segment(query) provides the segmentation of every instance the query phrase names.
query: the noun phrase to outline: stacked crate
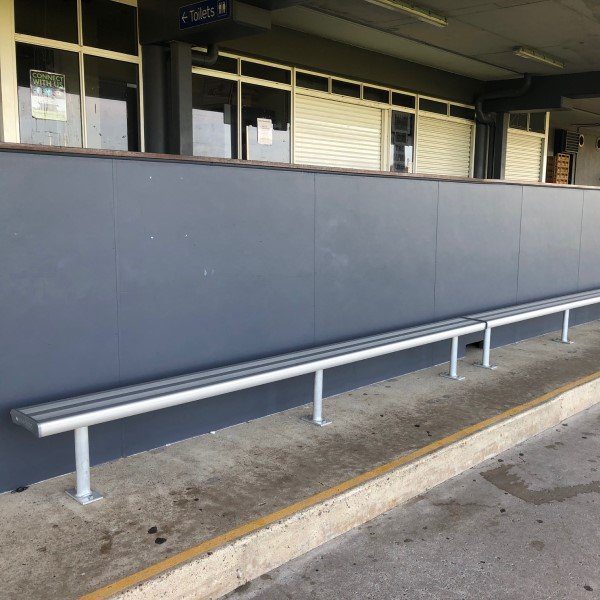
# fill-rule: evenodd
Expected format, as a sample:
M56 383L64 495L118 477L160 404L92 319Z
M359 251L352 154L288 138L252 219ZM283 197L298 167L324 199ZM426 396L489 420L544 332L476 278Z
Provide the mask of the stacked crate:
M565 153L560 153L553 156L548 157L546 182L550 183L565 184L565 185L569 183L570 155Z

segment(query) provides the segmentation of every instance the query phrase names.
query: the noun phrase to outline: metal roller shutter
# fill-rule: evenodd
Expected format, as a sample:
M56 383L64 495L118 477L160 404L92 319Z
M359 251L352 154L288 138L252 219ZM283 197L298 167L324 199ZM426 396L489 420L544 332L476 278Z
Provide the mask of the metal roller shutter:
M417 140L417 169L418 173L469 177L471 173L472 138L473 128L472 124L421 114L418 119Z
M382 110L367 106L297 94L295 99L294 162L300 164L371 170L382 170Z
M507 136L507 141L505 171L505 179L509 180L539 182L541 180L544 145L544 138L524 132L509 130Z

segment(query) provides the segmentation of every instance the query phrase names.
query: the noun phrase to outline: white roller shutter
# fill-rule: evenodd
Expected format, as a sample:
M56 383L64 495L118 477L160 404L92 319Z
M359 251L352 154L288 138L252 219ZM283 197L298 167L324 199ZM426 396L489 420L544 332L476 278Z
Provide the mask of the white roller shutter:
M541 180L544 145L544 138L524 132L509 129L507 136L506 158L505 169L505 179L509 180L539 182Z
M380 170L382 166L382 109L345 102L297 94L295 100L294 161L298 164L372 170Z
M472 138L473 127L471 123L450 120L442 117L435 117L421 113L418 118L417 139L417 169L418 173L469 177L471 173Z

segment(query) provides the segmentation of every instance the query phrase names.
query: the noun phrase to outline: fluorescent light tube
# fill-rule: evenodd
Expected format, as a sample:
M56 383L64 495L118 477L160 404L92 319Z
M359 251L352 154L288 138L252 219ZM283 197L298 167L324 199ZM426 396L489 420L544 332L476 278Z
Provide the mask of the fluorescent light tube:
M404 2L400 0L366 0L370 3L391 10L407 13L415 17L419 20L432 25L440 27L445 27L449 24L447 18L425 8L420 7L408 2Z
M535 49L523 46L514 48L514 54L517 56L540 62L561 69L565 68L565 63L553 57L547 55Z

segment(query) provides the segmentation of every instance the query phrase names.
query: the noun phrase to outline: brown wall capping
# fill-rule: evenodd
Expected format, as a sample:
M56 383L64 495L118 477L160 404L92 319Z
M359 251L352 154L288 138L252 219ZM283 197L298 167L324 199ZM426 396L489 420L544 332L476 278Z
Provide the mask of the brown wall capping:
M49 146L8 143L0 142L0 152L17 152L33 154L47 154L101 158L108 159L133 160L194 164L229 166L322 173L336 174L352 176L386 177L436 181L448 181L475 184L510 185L545 187L591 190L599 190L600 186L568 185L537 182L508 181L504 180L467 178L438 175L408 174L378 171L368 171L330 167L322 167L283 163L275 163L234 159L213 158L152 153Z

